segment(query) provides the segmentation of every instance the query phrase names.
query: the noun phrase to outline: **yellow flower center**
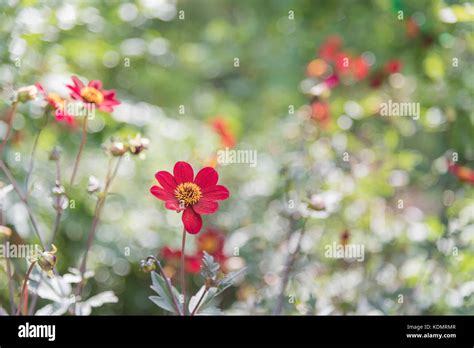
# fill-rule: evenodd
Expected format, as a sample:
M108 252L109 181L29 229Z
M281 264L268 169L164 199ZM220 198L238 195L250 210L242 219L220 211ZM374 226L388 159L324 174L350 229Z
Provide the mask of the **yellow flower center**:
M93 87L86 87L81 90L81 95L84 99L90 103L99 104L103 102L104 98L103 94L100 91Z
M188 206L196 204L202 196L201 190L199 186L195 184L190 182L185 182L187 183L182 183L177 186L174 192L175 196L178 200L181 205Z

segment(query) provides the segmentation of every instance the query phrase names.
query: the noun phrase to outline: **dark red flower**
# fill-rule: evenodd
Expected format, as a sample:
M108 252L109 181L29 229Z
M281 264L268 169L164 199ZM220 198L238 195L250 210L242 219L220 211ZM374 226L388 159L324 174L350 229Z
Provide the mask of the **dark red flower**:
M458 165L452 162L448 162L448 170L452 173L462 181L469 183L474 186L474 170L467 167Z
M222 264L227 258L223 252L225 238L223 233L216 229L211 228L207 228L205 232L199 235L197 242L198 254L201 255L204 251L213 256L216 261Z
M179 212L183 211L182 220L185 230L192 234L196 234L202 229L202 221L201 214L210 214L214 213L218 210L219 204L215 201L228 199L230 194L226 187L221 185L217 185L218 179L218 174L214 168L206 167L200 170L194 179L194 172L190 164L180 161L175 164L173 171L173 175L166 171L159 171L154 175L160 185L151 186L150 192L159 199L165 201L165 208Z
M120 101L115 99L115 90L106 90L102 88L102 82L99 80L94 80L90 81L86 87L83 82L74 75L72 78L73 81L73 85L66 85L71 91L71 96L73 99L81 101L87 105L92 103L102 111L107 112L113 112L113 107L120 104Z
M66 105L67 101L57 94L53 93L47 93L41 84L37 83L36 86L41 94L43 95L45 99L48 103L55 111L55 116L56 120L61 122L65 122L69 125L74 125L74 116L68 113L66 109Z
M162 257L165 261L166 267L174 269L178 269L180 266L182 252L179 250L174 250L166 246L161 250ZM201 264L200 257L197 255L193 256L185 255L185 272L190 273L200 273Z

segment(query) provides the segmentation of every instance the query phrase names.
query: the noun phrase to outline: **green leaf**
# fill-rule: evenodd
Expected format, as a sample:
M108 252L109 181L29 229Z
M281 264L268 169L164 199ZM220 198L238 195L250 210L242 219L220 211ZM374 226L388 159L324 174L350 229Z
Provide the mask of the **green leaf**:
M173 294L171 294L167 287L165 279L162 276L155 272L151 272L152 283L151 288L153 290L159 295L157 296L150 296L149 299L161 308L172 313L177 314L174 305L173 300L173 296L178 299L179 293L173 286L172 289Z
M242 269L234 272L230 272L227 274L225 276L219 283L219 290L216 296L223 292L225 290L229 287L234 284L235 280L242 275L245 274L247 267Z
M204 279L208 279L215 280L217 276L220 266L217 262L214 261L214 257L210 255L206 252L204 250L204 254L202 260L202 266L201 275L202 275Z

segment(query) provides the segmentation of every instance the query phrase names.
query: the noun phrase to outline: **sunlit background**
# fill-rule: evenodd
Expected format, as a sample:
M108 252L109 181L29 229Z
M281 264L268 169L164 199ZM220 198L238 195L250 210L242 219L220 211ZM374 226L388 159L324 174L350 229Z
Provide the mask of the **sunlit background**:
M112 137L127 137L140 133L151 140L144 158L127 158L121 167L106 204L88 263L93 275L86 288L87 297L109 290L110 303L92 310L92 314L165 314L150 301L150 276L139 270L139 261L149 255L162 255L162 248L179 249L182 225L179 215L165 207L148 192L158 170L171 170L176 161L185 160L197 169L214 164L223 183L231 190L231 198L221 204L220 212L204 218L204 229L212 228L225 236L223 267L230 270L247 267L246 276L222 296L220 306L225 314L271 314L276 308L288 253L298 249L283 299L282 314L474 314L474 173L470 180L447 169L450 162L474 170L474 84L472 27L474 6L464 1L269 1L178 1L154 0L120 1L29 1L0 0L0 75L3 113L7 110L13 89L40 82L46 89L67 97L72 74L86 80L101 79L106 89L115 89L122 104L110 114L100 113L89 123L87 143L75 186L66 192L75 205L65 210L55 244L58 248L58 273L62 275L79 266L94 211L95 197L87 192L89 175L104 180L108 158L100 146ZM65 176L69 177L80 140L80 127L52 121L40 135L34 173L30 179L31 203L46 239L51 238L54 219L51 191L55 180L55 165L47 159L55 144L62 148L61 162ZM20 183L24 182L35 134L43 122L44 102L38 101L20 106L4 159ZM37 240L28 221L25 207L13 191L1 198L5 223L13 232L10 242L33 243ZM325 246L334 242L364 245L364 261L326 258ZM390 100L420 104L420 117L381 117L378 112L382 102ZM225 148L258 151L258 165L216 163L216 152ZM45 290L36 307L52 314L72 295L66 288L54 294ZM8 313L9 301L5 262L0 259L0 305ZM333 46L351 61L350 73L324 53ZM25 259L14 260L17 295L27 266ZM313 200L323 204L321 210L308 213L307 204ZM195 292L200 286L199 274L192 275L189 283ZM194 253L198 236L189 236L187 250ZM326 79L339 72L339 80L333 86ZM0 134L5 134L6 122L0 122ZM173 274L172 261L167 268ZM0 181L9 184L2 174Z

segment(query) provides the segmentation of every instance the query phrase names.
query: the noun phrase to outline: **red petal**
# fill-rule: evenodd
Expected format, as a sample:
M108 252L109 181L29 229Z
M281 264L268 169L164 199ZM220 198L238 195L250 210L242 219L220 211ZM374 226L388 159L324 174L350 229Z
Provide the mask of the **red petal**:
M104 111L102 112L107 112L109 113L113 111L113 108L110 106L105 105L101 104L100 106L99 104L99 110Z
M81 80L77 77L76 76L72 76L72 79L74 84L76 88L80 90L84 88L85 87Z
M183 213L182 217L182 221L184 225L186 231L192 234L196 234L201 230L202 226L202 219L200 215L195 212L192 208L187 208Z
M173 171L175 179L177 184L188 182L193 182L194 174L193 170L191 166L191 165L186 162L182 161L175 163L175 165Z
M218 181L218 174L216 170L214 168L210 167L205 167L198 172L194 181L195 183L196 184L202 188L206 188L207 187L216 185Z
M218 209L219 208L219 204L217 202L203 198L198 202L198 203L193 206L194 211L199 214L211 214L215 213Z
M228 189L224 186L220 185L214 185L216 186L209 187L202 190L203 198L209 200L224 200L228 198L229 198L230 194Z
M165 202L165 207L170 210L180 211L184 209L182 208L177 200L169 200Z
M151 193L156 197L161 200L165 201L169 201L175 199L175 197L171 194L162 188L157 186L152 186L150 190Z
M177 185L175 179L169 172L165 171L160 171L155 174L156 179L165 190L171 193L174 193L174 191Z
M92 87L98 90L101 90L102 88L102 82L99 80L93 80L89 82L88 86Z

